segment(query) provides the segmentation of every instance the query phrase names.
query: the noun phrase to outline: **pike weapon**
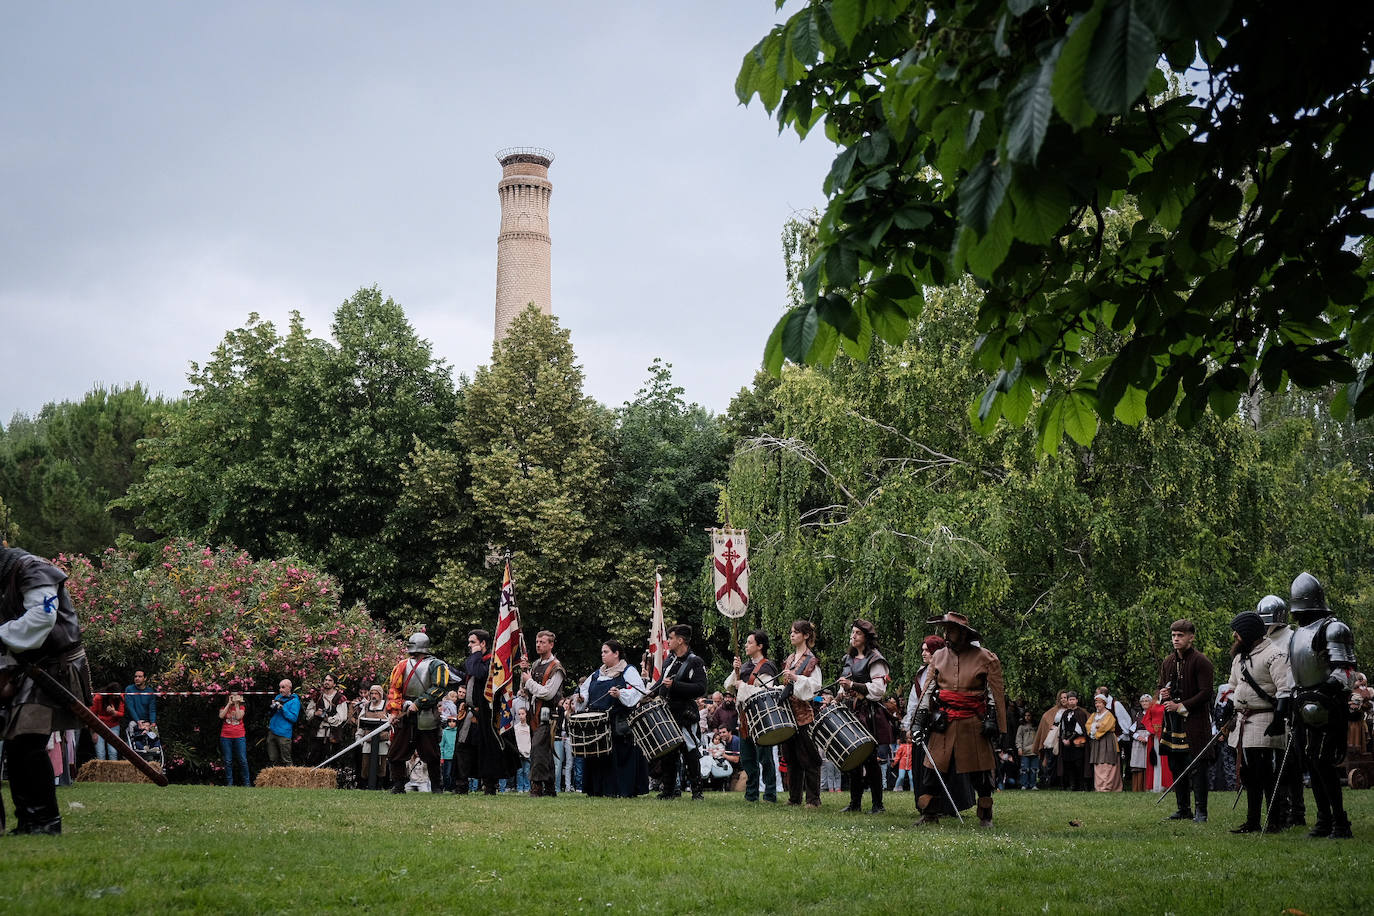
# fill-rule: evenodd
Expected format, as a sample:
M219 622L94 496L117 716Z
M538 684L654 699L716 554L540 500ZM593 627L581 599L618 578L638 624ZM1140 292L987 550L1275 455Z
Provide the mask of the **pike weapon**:
M1292 747L1295 729L1289 727L1283 756L1277 773L1274 787L1270 797L1270 801L1266 813L1264 828L1265 832L1269 830L1271 823L1276 801L1279 797L1278 793L1282 785Z
M165 774L151 764L121 738L69 690L46 671L34 664L29 664L23 670L53 699L63 704L68 710L120 751L121 755L154 783L163 787L169 784Z
M388 718L382 725L365 735L356 739L353 743L338 752L326 760L311 769L319 769L323 767L347 753L362 745L385 730L392 727L392 723Z
M1173 784L1176 785L1192 771L1200 761L1204 759L1211 748L1225 733L1225 727L1218 730L1184 769L1173 777ZM1156 800L1155 805L1174 790L1172 786L1170 788L1162 790Z

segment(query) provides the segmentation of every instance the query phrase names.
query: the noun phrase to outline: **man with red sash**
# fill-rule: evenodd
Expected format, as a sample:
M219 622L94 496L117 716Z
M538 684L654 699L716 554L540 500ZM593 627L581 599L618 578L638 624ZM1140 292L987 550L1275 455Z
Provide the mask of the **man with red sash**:
M1007 729L1001 662L993 652L974 644L980 637L963 614L950 612L927 623L943 625L946 645L931 657L930 672L913 721L913 757L921 741L930 749L928 758L922 750L925 767L932 767L945 776L946 785L954 774L967 774L976 792L979 826L991 828L996 761L991 742ZM917 801L924 813L921 823L936 823L938 816L927 811L934 799L929 795Z

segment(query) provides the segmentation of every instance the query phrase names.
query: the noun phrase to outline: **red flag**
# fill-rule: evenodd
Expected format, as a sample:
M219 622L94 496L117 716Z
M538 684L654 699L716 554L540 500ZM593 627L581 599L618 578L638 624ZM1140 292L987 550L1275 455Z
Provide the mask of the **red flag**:
M506 689L513 679L513 654L520 637L518 611L514 599L510 564L507 560L504 571L498 620L490 668L485 691L485 698L493 704L493 720L499 734L510 730L514 723L514 713L512 708L510 691Z

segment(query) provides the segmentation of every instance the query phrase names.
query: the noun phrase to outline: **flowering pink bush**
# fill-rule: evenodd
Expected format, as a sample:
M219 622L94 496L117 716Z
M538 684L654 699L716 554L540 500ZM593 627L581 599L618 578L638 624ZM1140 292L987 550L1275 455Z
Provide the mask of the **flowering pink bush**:
M58 558L70 576L68 588L82 620L83 634L96 682L126 679L134 668L144 668L161 690L273 690L281 676L312 685L329 671L350 688L387 673L405 650L397 638L371 619L361 603L345 611L339 607L337 584L327 575L287 561L255 561L242 551L226 548L212 550L188 541L166 546L161 562L147 569L136 569L132 555L107 550L98 569L84 556Z
M67 586L82 621L83 634L96 687L110 681L127 684L134 669L144 669L160 691L205 691L220 695L207 698L169 698L159 702L159 714L195 711L177 738L194 741L196 725L201 727L203 749L184 748L191 756L213 758L219 731L215 711L228 691L273 691L283 676L308 689L317 687L324 674L332 672L352 698L360 685L384 679L405 648L399 639L370 618L363 604L341 610L337 583L325 574L287 560L255 561L244 552L229 548L213 550L188 541L167 545L159 563L138 569L134 555L111 550L102 555L99 569L86 556L59 557L57 562L70 574ZM266 697L249 698L250 736L255 711L265 723Z

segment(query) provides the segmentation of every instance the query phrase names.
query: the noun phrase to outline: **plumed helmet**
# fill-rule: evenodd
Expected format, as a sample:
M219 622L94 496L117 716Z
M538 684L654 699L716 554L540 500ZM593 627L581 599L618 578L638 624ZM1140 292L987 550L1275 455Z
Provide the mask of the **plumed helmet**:
M1263 597L1257 605L1256 611L1268 627L1277 624L1287 625L1289 617L1289 609L1287 603L1280 597L1271 594Z
M417 632L408 639L407 650L408 654L430 654L431 646L431 642L428 636L422 632Z
M1323 586L1317 578L1304 571L1291 584L1291 613L1303 624L1309 623L1329 615Z

